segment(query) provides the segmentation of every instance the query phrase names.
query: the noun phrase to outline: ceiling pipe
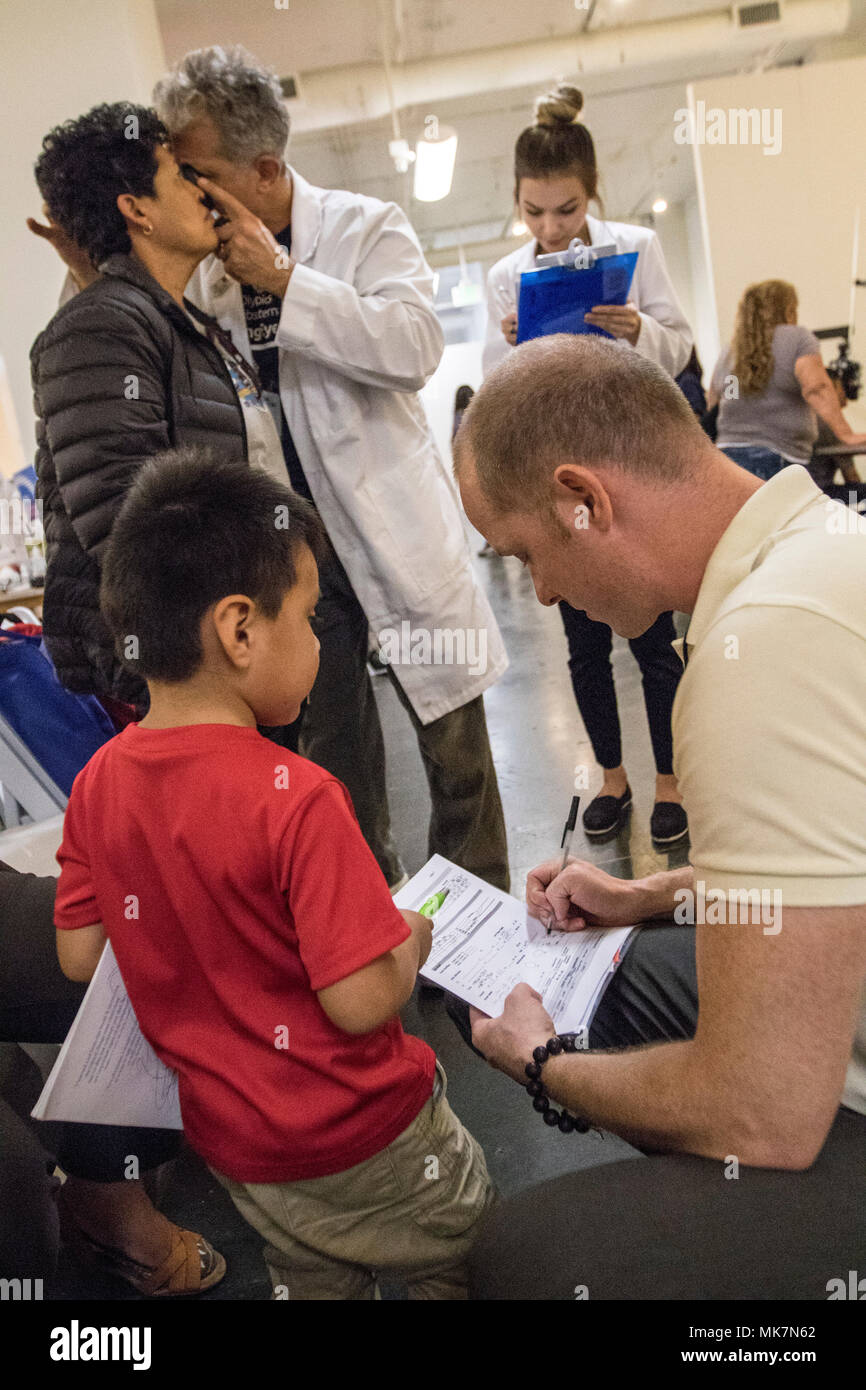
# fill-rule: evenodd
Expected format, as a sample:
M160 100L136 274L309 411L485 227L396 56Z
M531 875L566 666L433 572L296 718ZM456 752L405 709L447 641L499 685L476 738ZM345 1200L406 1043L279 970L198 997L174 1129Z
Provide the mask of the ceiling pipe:
M685 18L590 32L570 38L549 39L466 52L402 64L391 72L394 102L398 108L420 105L435 108L436 103L514 88L549 84L553 75L592 76L654 66L728 51L739 64L765 51L769 43L801 42L843 34L850 18L850 0L786 0L779 23L738 28L731 7ZM387 82L380 64L368 63L302 72L299 79L303 98L289 103L294 132L301 133L384 119L391 113Z

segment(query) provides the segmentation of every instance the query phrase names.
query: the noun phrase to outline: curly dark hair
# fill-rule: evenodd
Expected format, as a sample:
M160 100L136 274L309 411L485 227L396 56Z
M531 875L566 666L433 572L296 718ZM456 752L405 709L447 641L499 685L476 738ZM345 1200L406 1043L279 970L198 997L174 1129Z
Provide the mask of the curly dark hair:
M124 218L116 206L119 193L155 197L154 178L157 171L156 148L168 142L168 132L153 110L127 102L98 105L84 115L54 128L45 136L35 170L37 184L53 221L87 253L96 268L112 253L129 253L131 245Z

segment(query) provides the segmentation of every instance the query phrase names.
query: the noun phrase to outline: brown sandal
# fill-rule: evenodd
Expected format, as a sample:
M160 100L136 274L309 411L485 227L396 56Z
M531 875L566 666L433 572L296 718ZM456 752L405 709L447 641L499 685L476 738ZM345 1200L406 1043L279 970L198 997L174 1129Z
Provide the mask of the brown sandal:
M202 1236L172 1224L172 1244L170 1252L159 1266L151 1267L134 1260L121 1249L103 1244L83 1231L61 1206L61 1228L64 1246L82 1262L98 1270L124 1279L146 1297L175 1297L190 1296L205 1292L220 1282L226 1273L225 1258Z

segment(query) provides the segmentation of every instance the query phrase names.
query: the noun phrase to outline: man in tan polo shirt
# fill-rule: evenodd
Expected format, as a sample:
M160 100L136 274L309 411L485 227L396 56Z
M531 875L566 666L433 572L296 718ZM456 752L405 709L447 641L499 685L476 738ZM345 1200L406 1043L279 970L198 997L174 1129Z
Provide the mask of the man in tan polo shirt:
M643 358L599 338L554 336L523 345L487 379L467 412L458 438L457 475L467 515L499 553L517 555L530 571L540 603L563 599L632 639L670 608L691 614L673 722L675 769L690 819L691 865L633 881L616 880L589 863L550 861L529 874L529 909L564 930L666 919L641 930L602 1001L588 1052L561 1053L544 1062L540 1078L551 1102L653 1155L571 1174L502 1204L477 1248L474 1291L483 1298L574 1298L578 1286L595 1298L827 1298L863 1255L866 1231L866 529L853 512L823 497L804 469L791 465L765 485L714 448L670 378ZM535 990L521 984L495 1020L472 1010L472 1042L491 1064L525 1084L525 1065L556 1031Z

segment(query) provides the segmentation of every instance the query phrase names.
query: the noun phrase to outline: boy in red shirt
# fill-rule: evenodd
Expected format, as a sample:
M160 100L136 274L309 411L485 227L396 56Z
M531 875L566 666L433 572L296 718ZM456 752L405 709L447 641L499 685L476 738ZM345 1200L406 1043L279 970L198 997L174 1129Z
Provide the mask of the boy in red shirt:
M74 782L65 820L55 918L60 966L71 979L89 979L109 938L142 1031L164 1063L177 1072L185 1133L250 1223L264 1236L271 1280L284 1298L373 1298L377 1271L400 1272L414 1298L465 1298L465 1258L493 1194L482 1150L449 1108L442 1068L426 1043L404 1034L398 1018L431 947L431 923L416 912L398 910L360 831L344 786L321 768L263 738L255 727L292 723L317 674L319 645L310 625L318 595L317 555L323 535L314 509L265 474L242 464L218 463L197 450L177 450L142 468L112 529L102 568L102 608L121 654L149 684L150 712L99 749Z

